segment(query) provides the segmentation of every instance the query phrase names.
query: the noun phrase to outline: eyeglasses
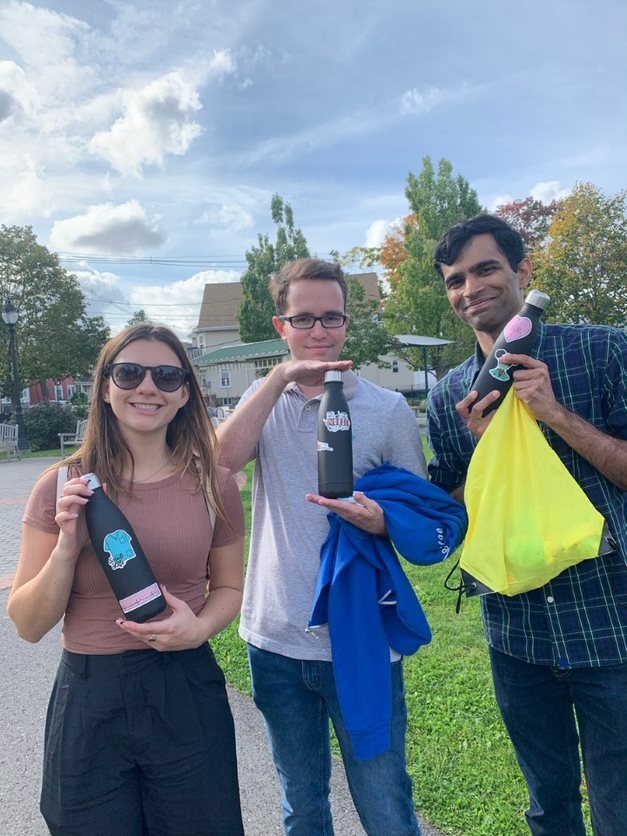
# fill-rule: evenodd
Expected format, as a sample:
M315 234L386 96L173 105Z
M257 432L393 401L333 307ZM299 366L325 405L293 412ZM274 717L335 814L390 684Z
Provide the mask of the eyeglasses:
M176 392L189 377L189 372L182 368L170 365L144 366L134 363L113 363L106 366L105 371L105 376L110 377L118 388L125 390L131 390L139 386L144 379L147 371L151 372L152 380L158 389L165 392Z
M284 322L288 322L294 329L305 330L314 328L317 321L326 329L341 328L347 321L349 315L337 313L328 313L321 316L315 316L307 314L291 316L280 316L279 319Z

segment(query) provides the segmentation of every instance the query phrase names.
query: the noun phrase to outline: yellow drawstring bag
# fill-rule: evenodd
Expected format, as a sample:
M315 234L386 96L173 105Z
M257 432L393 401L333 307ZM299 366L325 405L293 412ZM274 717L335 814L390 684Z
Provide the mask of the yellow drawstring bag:
M480 582L474 592L496 592L511 596L540 587L571 566L599 555L603 538L604 520L546 440L532 415L510 389L479 442L471 459L464 492L469 521L469 525L460 563L465 579L466 592L471 595L467 575Z

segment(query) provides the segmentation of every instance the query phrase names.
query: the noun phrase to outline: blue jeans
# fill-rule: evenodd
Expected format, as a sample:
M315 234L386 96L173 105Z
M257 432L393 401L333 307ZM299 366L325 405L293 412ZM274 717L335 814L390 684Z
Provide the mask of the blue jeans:
M581 804L580 744L591 807L593 828L596 836L624 836L627 832L627 665L565 670L527 663L490 648L496 698L529 789L531 807L526 814L531 832L536 836L585 836Z
M420 830L413 805L411 780L406 770L405 741L407 721L402 665L400 661L392 663L392 749L371 760L357 760L354 756L339 704L331 662L295 660L248 645L254 701L263 714L273 756L283 791L284 825L287 836L333 836L333 828L329 798L331 770L329 717L332 721L341 750L351 795L364 829L371 836L419 836Z

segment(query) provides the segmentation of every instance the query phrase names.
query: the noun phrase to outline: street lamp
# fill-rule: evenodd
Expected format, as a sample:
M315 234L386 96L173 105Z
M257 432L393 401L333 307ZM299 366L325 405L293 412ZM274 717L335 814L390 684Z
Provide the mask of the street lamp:
M16 423L18 427L18 447L20 451L28 450L29 446L24 423L21 402L21 389L19 379L17 353L16 324L19 316L17 310L11 301L7 298L2 314L2 318L9 330L9 346L12 382L12 389L11 393L12 405Z

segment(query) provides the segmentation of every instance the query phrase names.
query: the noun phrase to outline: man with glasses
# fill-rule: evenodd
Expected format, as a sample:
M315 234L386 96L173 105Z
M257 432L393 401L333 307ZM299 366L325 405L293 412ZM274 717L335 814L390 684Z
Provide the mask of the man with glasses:
M386 533L382 507L362 493L356 493L354 503L325 499L313 493L317 484L316 424L325 371L333 369L344 371L344 388L352 416L354 470L357 477L387 461L425 478L426 468L417 421L402 395L381 388L353 374L350 360L339 361L350 317L346 312L347 284L340 265L310 258L291 262L270 280L276 310L273 325L290 350L291 357L247 389L233 415L218 428L222 462L235 471L254 459L253 514L250 554L239 633L248 644L254 699L263 714L277 771L282 784L285 830L291 836L318 836L333 833L329 797L331 765L329 723L331 717L339 742L354 803L368 834L403 836L420 834L405 757L406 710L401 659L391 659L392 695L392 749L367 761L355 758L340 709L334 680L330 642L327 628L308 629L320 563L320 549L328 532L327 511L332 510L369 534Z

